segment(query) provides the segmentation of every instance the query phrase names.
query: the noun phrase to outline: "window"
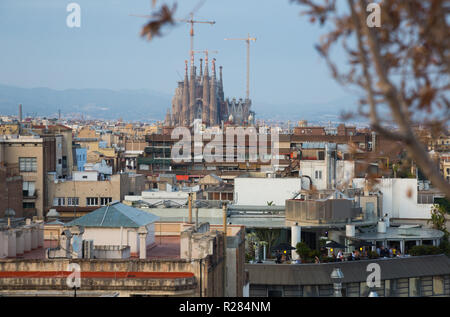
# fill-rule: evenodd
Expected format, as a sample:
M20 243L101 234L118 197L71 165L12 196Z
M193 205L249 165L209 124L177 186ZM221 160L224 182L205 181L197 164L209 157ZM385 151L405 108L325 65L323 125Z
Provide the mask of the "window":
M441 276L434 276L433 279L433 295L437 296L442 295L444 295L444 278Z
M421 296L420 278L410 278L409 281L409 295L410 297L414 297Z
M268 297L282 297L282 290L268 290Z
M86 205L89 206L98 206L98 198L96 197L87 197L86 200Z
M36 157L20 157L19 160L19 166L20 172L36 172L37 170L37 161Z
M36 191L35 190L35 182L24 181L23 184L23 197L31 197L35 196Z
M318 287L313 285L314 286L309 285L305 285L304 287L303 285L303 296L306 297L317 297L319 292L318 291Z
M55 199L54 197L53 206L64 206L65 204L65 198L63 197L56 197Z
M325 160L325 152L323 151L319 151L318 154L318 159L321 160Z
M384 295L385 297L389 297L392 296L391 287L391 281L389 280L385 280L384 283Z
M360 285L360 297L367 297L369 294L370 290L368 286L367 282L361 282Z
M68 206L78 206L79 204L79 198L77 197L69 197L67 198Z
M315 178L318 179L322 179L322 171L315 171Z
M35 203L33 202L23 202L23 207L24 209L29 208L35 208Z
M102 197L100 198L101 206L106 206L107 204L112 202L112 197Z
M64 156L62 158L62 166L63 168L67 168L67 158L68 157Z
M385 296L388 297L394 297L398 296L398 280L388 280L386 281L385 282Z

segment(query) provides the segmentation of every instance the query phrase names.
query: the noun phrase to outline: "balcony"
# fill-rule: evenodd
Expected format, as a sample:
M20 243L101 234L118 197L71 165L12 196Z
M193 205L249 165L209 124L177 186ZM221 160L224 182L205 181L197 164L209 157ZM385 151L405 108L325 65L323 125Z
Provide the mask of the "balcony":
M38 191L36 190L35 189L33 194L32 194L27 190L23 190L23 200L33 200L37 199L38 195Z

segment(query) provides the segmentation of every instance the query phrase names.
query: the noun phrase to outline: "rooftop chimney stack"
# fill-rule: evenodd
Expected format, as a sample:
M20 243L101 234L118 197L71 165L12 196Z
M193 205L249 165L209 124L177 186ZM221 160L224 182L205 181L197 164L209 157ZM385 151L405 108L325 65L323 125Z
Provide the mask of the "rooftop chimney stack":
M19 104L19 123L23 122L22 121L22 104Z

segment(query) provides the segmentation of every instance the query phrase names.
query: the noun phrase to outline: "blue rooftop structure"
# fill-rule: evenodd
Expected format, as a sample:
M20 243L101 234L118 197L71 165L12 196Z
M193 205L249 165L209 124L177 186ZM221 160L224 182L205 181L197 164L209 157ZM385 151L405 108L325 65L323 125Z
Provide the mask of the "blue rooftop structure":
M85 148L75 148L76 157L77 169L79 171L84 171L84 166L87 161L87 149Z
M159 217L145 211L117 202L112 203L102 207L86 215L76 219L66 224L67 227L72 226L95 227L120 228L120 227L133 228L138 228L149 224L159 220Z

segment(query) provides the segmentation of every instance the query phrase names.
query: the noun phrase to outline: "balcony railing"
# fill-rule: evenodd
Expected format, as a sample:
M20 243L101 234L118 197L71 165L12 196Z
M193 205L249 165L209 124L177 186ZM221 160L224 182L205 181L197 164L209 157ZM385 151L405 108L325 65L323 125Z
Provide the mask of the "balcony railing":
M36 199L38 196L38 192L36 189L32 195L30 193L28 190L24 190L23 193L23 199Z

